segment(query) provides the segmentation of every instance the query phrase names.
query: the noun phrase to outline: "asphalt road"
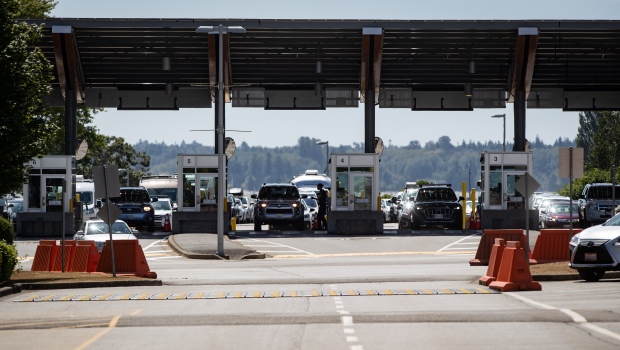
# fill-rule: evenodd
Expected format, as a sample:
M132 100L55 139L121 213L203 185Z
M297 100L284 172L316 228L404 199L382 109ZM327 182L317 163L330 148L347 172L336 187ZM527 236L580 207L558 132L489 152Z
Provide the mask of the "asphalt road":
M235 241L268 255L265 260L192 260L178 255L168 247L165 235L141 237L140 241L150 267L163 282L164 286L31 291L0 298L0 348L93 349L127 348L252 349L435 349L457 348L462 349L618 349L620 345L620 280L606 280L596 283L578 281L542 282L542 291L499 293L477 283L478 278L486 273L486 266L469 266L468 261L473 258L480 236L464 233L455 234L441 232L412 235L354 236L251 234L236 234ZM21 255L36 244L20 241L16 244ZM28 259L23 259L23 268L28 269Z

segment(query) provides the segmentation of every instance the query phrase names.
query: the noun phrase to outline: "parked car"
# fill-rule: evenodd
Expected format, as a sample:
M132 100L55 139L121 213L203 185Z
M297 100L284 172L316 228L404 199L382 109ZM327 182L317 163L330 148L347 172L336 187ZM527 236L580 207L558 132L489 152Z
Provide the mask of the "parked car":
M603 277L606 271L620 270L620 215L616 215L605 223L588 228L573 236L569 243L570 255L569 267L577 270L580 276L585 280L591 282L597 281Z
M304 209L302 199L296 186L290 183L264 183L257 194L253 194L252 198L258 199L254 211L254 231L261 231L263 224L274 225L293 225L298 231L303 231L305 227L304 214Z
M243 223L244 211L240 198L236 197L234 197L233 207L234 207L233 213L237 223Z
M537 208L539 212L539 223L540 223L543 217L542 212L546 211L546 208L552 203L556 201L570 201L570 198L565 196L553 195L549 195L544 197L543 197L539 203Z
M305 228L308 229L312 229L313 223L315 219L317 213L314 208L312 208L308 205L306 201L302 200L302 204L304 208L304 220Z
M139 228L146 227L149 232L154 232L155 224L153 203L158 201L157 197L151 198L145 187L120 187L120 197L111 197L110 201L115 204L123 212L118 219L126 222L131 227Z
M539 227L542 229L549 228L566 228L570 227L572 221L573 227L579 227L579 210L578 203L574 202L572 205L572 217L571 214L571 210L570 201L558 200L550 202L540 213Z
M94 241L99 252L101 252L107 240L110 239L109 227L107 223L102 220L99 219L95 220L89 220L83 223L81 230L77 231L73 238L75 240L89 240ZM132 230L123 220L116 220L112 225L112 240L137 240L137 238L134 234L139 232L136 230Z
M165 196L157 196L157 201L152 203L154 211L154 220L156 228L163 229L165 222L165 218L167 214L169 216L170 224L172 224L172 218L174 209L173 208L173 202L169 197Z

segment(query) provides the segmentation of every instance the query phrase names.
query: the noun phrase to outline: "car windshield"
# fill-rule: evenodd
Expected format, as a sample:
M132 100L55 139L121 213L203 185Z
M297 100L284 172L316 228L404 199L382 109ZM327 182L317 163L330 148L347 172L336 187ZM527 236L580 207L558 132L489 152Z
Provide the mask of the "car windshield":
M455 201L457 200L456 196L451 188L423 188L419 190L417 198L418 201L430 202L437 201Z
M617 214L612 218L607 221L602 225L606 226L620 226L620 214Z
M593 186L589 189L588 194L588 198L593 199L611 199L612 197L612 186L610 185L608 186ZM620 198L620 186L616 186L615 197L616 198Z
M303 201L310 207L318 207L317 201L315 199L311 198L303 198Z
M272 199L288 198L289 199L296 199L300 198L299 193L296 187L292 186L265 186L267 187L262 187L259 194L259 198Z
M86 227L85 233L86 235L105 234L109 233L108 225L104 222L94 222L92 223L88 223ZM112 234L127 234L131 233L130 229L125 223L121 222L115 222L112 226Z
M566 213L566 214L570 213L570 203L551 203L549 207L548 212L551 213ZM574 203L572 207L572 213L574 214L578 213L579 208L577 203Z
M148 193L152 196L165 196L169 197L172 201L176 201L177 199L177 189L175 188L150 188L146 190L148 191Z
M80 195L80 202L85 203L89 204L87 205L92 205L93 203L93 192L89 191L82 191L76 193Z
M23 212L23 202L8 202L12 204L13 204L12 211L15 212Z
M301 180L293 181L297 188L316 188L319 183L320 183L326 188L331 188L331 182L327 181L323 181L319 179L314 179L312 180Z
M111 197L110 200L114 203L148 203L151 201L149 195L147 191L143 189L121 189L121 193L120 197Z
M172 210L171 203L170 201L164 200L160 200L162 201L153 202L152 205L155 210Z

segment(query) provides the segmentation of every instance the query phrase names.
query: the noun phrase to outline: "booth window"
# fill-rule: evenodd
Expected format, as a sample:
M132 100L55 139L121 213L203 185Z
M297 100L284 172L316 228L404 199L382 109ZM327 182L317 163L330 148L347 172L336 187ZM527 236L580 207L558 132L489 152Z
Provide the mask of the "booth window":
M349 182L348 184L349 175L346 168L339 168L336 177L336 207L348 207L348 192Z
M184 188L183 197L183 207L195 207L195 174L183 174L183 190Z
M502 205L502 198L503 194L502 185L502 172L495 172L491 171L493 172L489 172L489 188L490 192L489 197L489 205Z
M28 208L41 208L41 193L40 189L41 183L41 178L38 174L33 176L30 176L30 180L28 186Z

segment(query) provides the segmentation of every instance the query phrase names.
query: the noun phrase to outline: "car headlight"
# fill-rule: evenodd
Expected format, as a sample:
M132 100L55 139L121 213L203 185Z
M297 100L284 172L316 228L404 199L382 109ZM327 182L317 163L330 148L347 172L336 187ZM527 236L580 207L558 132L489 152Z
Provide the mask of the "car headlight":
M292 207L295 208L297 208L299 204L300 203L292 203Z
M151 207L148 206L144 206L143 209L144 212L148 212L151 211Z
M262 208L266 208L267 204L267 203L262 202L258 205Z
M578 235L574 235L571 239L570 242L576 245L577 245L579 241L579 237Z

